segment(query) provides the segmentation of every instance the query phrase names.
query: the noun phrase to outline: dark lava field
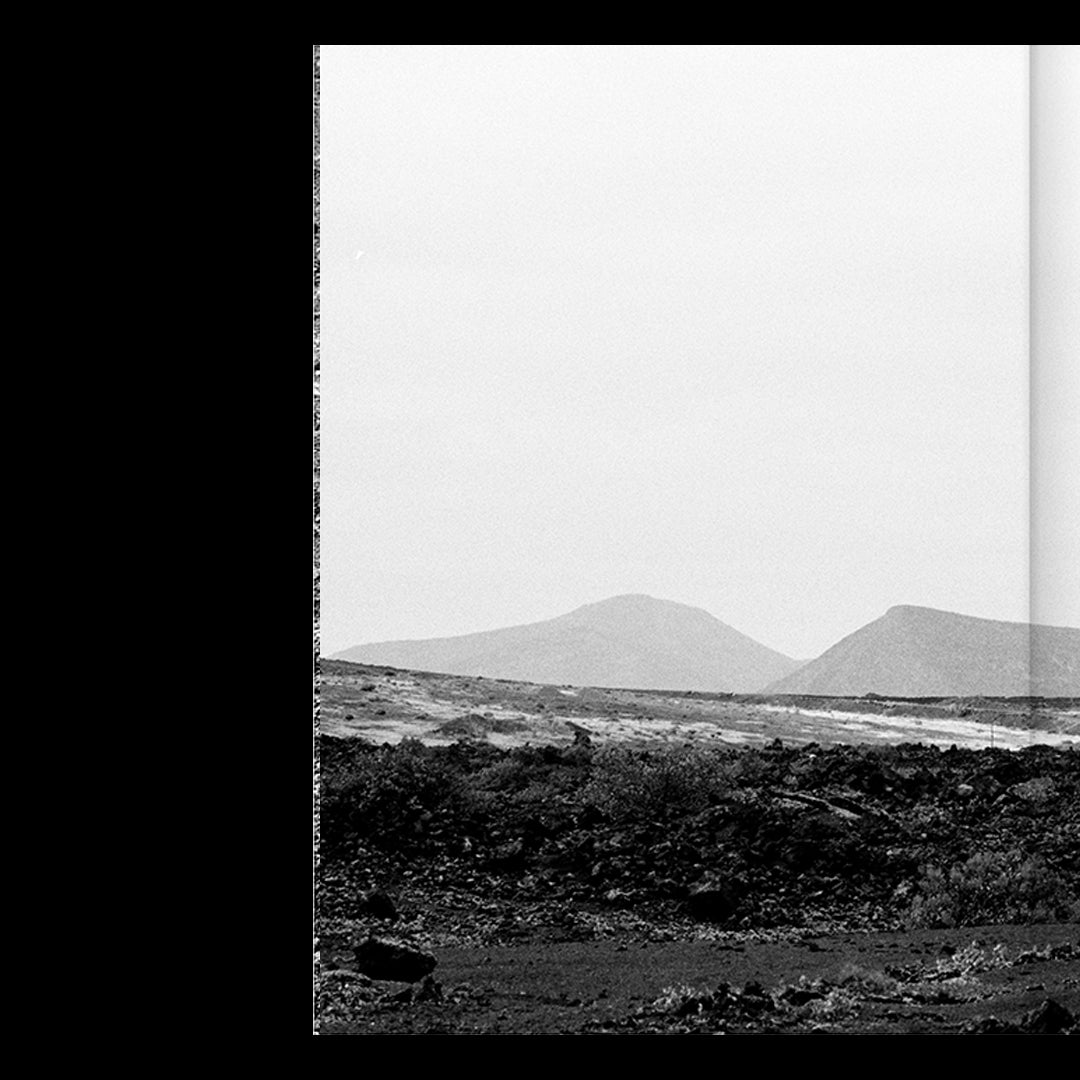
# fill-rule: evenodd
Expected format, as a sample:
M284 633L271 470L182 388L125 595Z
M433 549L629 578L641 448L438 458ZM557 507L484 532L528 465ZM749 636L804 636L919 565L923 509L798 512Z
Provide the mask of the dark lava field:
M416 739L381 745L360 736L319 738L315 890L315 1031L321 1034L980 1033L1077 1033L1080 1004L1080 754L1046 745L978 750L921 745L786 745L778 739L760 747L601 744L582 728L564 745L497 746L468 729L449 745L425 745Z

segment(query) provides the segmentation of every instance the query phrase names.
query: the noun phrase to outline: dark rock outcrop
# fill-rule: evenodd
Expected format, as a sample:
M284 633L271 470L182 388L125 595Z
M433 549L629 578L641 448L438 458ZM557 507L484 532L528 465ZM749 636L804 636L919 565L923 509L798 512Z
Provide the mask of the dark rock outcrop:
M738 892L728 883L712 876L706 876L690 887L686 901L686 908L694 918L705 921L718 922L727 922L736 914L739 904Z
M358 913L365 914L389 922L397 921L399 915L391 898L384 890L376 889L367 893L362 897L357 906Z
M1037 1007L1024 1015L1020 1023L1023 1033L1052 1034L1065 1032L1075 1027L1077 1021L1071 1012L1057 1002L1048 998Z
M386 981L417 982L430 975L438 963L432 954L396 939L369 937L353 949L357 970L373 979Z

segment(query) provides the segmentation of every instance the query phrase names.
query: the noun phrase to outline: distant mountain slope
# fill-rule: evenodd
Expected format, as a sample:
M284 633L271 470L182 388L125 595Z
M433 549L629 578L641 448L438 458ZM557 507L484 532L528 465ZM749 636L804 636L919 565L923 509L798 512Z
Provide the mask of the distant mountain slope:
M902 696L1080 696L1080 630L990 620L908 605L891 607L885 615L838 642L815 660L766 688L769 693L856 695L868 693Z
M702 609L636 594L621 596L584 606L552 620L455 637L412 641L393 641L351 647L335 655L338 659L454 674L477 675L545 683L626 688L753 692L794 670L799 662L774 651L722 623Z

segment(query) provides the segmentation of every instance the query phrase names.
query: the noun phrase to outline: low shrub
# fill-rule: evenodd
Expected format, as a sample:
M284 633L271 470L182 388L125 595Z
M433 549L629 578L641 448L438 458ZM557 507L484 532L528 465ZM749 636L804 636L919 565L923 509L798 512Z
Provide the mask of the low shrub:
M990 924L1080 921L1080 905L1074 885L1039 858L1015 851L979 853L946 869L934 866L925 868L909 913L909 923L916 928L945 928Z
M730 764L724 756L693 748L672 748L644 751L612 746L592 754L590 778L580 795L584 804L594 806L610 818L648 820L698 812L712 804L731 787Z
M686 984L676 984L664 988L659 997L652 1002L651 1010L681 1016L702 1012L712 1000L711 992L704 989L697 989Z
M841 970L836 981L838 985L870 995L890 997L896 995L898 991L897 980L883 971L848 962Z

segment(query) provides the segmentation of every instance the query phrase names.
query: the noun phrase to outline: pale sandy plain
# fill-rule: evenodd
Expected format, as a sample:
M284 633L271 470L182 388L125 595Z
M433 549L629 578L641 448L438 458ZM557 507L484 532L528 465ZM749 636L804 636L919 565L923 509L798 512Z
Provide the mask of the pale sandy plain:
M584 734L597 744L696 744L720 747L761 746L778 739L789 745L858 743L882 745L917 743L941 747L1018 749L1035 744L1080 747L1080 701L1060 699L1033 704L1012 699L960 699L916 702L860 699L728 696L692 693L544 686L528 683L406 671L323 660L320 684L319 728L325 735L361 737L376 743L397 743L409 737L430 745L447 745L463 739L485 741L498 747L565 745Z

